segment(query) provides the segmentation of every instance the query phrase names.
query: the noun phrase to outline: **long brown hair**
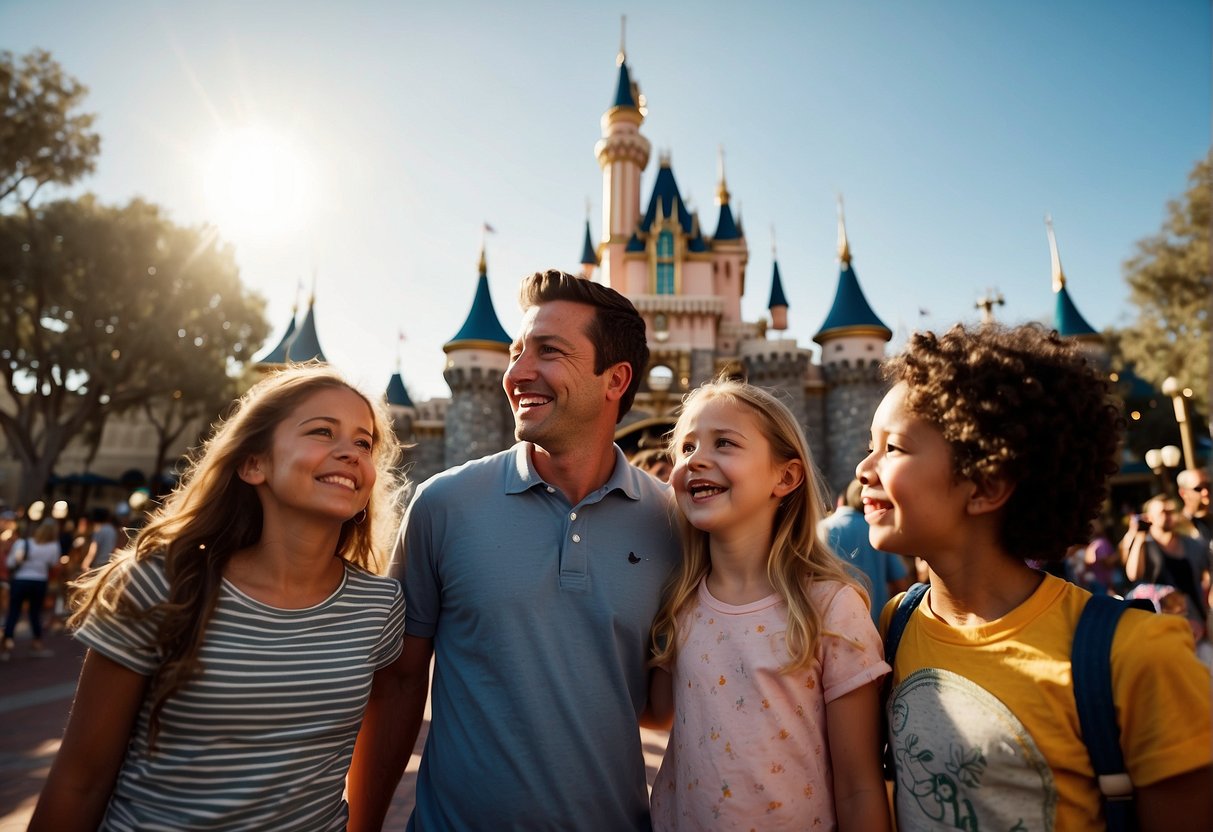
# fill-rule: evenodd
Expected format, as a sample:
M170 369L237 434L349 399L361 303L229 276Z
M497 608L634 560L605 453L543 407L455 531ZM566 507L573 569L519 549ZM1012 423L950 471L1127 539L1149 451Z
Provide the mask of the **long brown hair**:
M275 427L308 397L327 389L347 389L362 397L371 412L373 425L372 461L378 475L362 523L350 518L342 526L334 555L357 567L380 575L386 571L388 544L398 522L401 481L394 467L401 449L382 406L361 393L330 368L314 365L297 365L268 376L252 387L238 402L191 461L181 483L150 518L132 545L117 553L107 565L77 580L77 606L69 622L75 628L94 615L152 617L157 626L157 646L163 661L153 681L152 738L157 732L159 714L167 699L200 671L198 654L218 596L225 567L233 553L256 543L262 535L262 507L254 488L238 476L238 468L248 457L269 452ZM132 565L154 557L162 558L169 587L167 600L143 612L122 599Z
M866 599L866 593L837 556L818 538L816 529L824 510L819 476L811 460L804 434L789 408L767 391L737 380L723 379L702 385L685 397L680 418L671 434L670 454L676 461L681 455L681 438L687 432L686 418L693 408L713 399L722 399L751 410L778 463L799 459L806 474L799 485L782 499L776 513L771 547L767 560L767 577L788 609L785 639L790 659L782 668L785 673L810 665L813 660L821 633L821 616L811 603L810 588L813 581L832 580L856 587ZM695 528L684 517L680 517L684 554L652 627L653 666L672 668L678 649L680 618L696 602L698 584L710 573L709 534Z

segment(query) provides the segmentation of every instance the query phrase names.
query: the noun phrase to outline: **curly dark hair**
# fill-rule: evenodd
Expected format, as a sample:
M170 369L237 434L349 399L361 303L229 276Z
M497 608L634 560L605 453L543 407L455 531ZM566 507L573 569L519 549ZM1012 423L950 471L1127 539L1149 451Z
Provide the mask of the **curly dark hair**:
M595 348L595 374L600 375L609 367L622 362L630 363L633 378L620 401L617 422L630 410L649 360L645 322L630 300L615 290L591 280L553 269L523 278L518 301L523 310L549 301L564 300L586 304L595 308L595 318L586 334Z
M884 375L892 383L907 382L906 409L940 429L952 448L954 475L979 482L991 477L1005 477L1015 488L1002 513L1001 543L1011 555L1025 559L1060 560L1069 546L1088 541L1091 521L1097 517L1109 491L1109 478L1117 469L1117 453L1124 425L1120 409L1109 396L1109 384L1075 345L1037 324L1008 327L992 323L969 328L959 324L940 336L930 332L914 333L903 352L885 362Z

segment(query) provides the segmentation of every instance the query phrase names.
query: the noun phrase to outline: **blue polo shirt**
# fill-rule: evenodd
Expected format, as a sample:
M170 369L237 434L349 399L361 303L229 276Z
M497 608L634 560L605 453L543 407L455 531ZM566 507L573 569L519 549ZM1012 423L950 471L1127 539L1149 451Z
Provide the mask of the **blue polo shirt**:
M527 442L445 472L422 484L408 511L397 550L406 597L406 634L434 639L435 667L431 693L432 719L421 762L410 830L648 830L648 798L638 719L647 699L649 632L666 581L681 555L669 487L629 465L617 446L615 468L607 483L574 506L537 474Z

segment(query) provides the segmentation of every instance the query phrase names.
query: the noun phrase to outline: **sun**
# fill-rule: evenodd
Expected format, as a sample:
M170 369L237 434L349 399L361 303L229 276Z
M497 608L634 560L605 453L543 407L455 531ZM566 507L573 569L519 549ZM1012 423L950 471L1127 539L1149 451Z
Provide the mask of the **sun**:
M293 140L266 127L247 126L226 130L217 136L203 170L205 195L210 219L222 231L232 235L274 235L298 229L305 221L311 192L311 177L306 158Z

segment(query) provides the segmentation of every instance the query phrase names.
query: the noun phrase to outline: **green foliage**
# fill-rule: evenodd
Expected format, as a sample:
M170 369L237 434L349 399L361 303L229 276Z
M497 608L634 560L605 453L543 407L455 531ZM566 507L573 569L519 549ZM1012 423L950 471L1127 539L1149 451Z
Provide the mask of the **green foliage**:
M220 244L213 229L179 227L164 217L157 206L136 199L124 207L108 207L86 197L44 204L22 216L0 215L0 372L9 395L0 404L0 426L23 468L22 501L38 491L66 442L119 411L166 401L203 399L209 407L230 390L230 378L268 334L261 299L243 289L231 248Z
M47 183L69 185L92 172L100 149L100 137L92 130L94 115L76 112L87 93L87 88L66 73L47 51L36 50L20 58L7 51L0 52L0 206L15 201L28 206L39 189Z
M1189 177L1189 188L1182 198L1170 201L1161 231L1138 242L1136 254L1125 263L1125 276L1131 291L1131 301L1138 311L1137 319L1122 332L1120 346L1125 358L1133 363L1139 375L1159 388L1164 378L1174 376L1193 390L1195 406L1203 413L1209 413L1209 377L1210 300L1213 296L1213 278L1210 271L1210 229L1213 186L1213 156L1198 162Z

